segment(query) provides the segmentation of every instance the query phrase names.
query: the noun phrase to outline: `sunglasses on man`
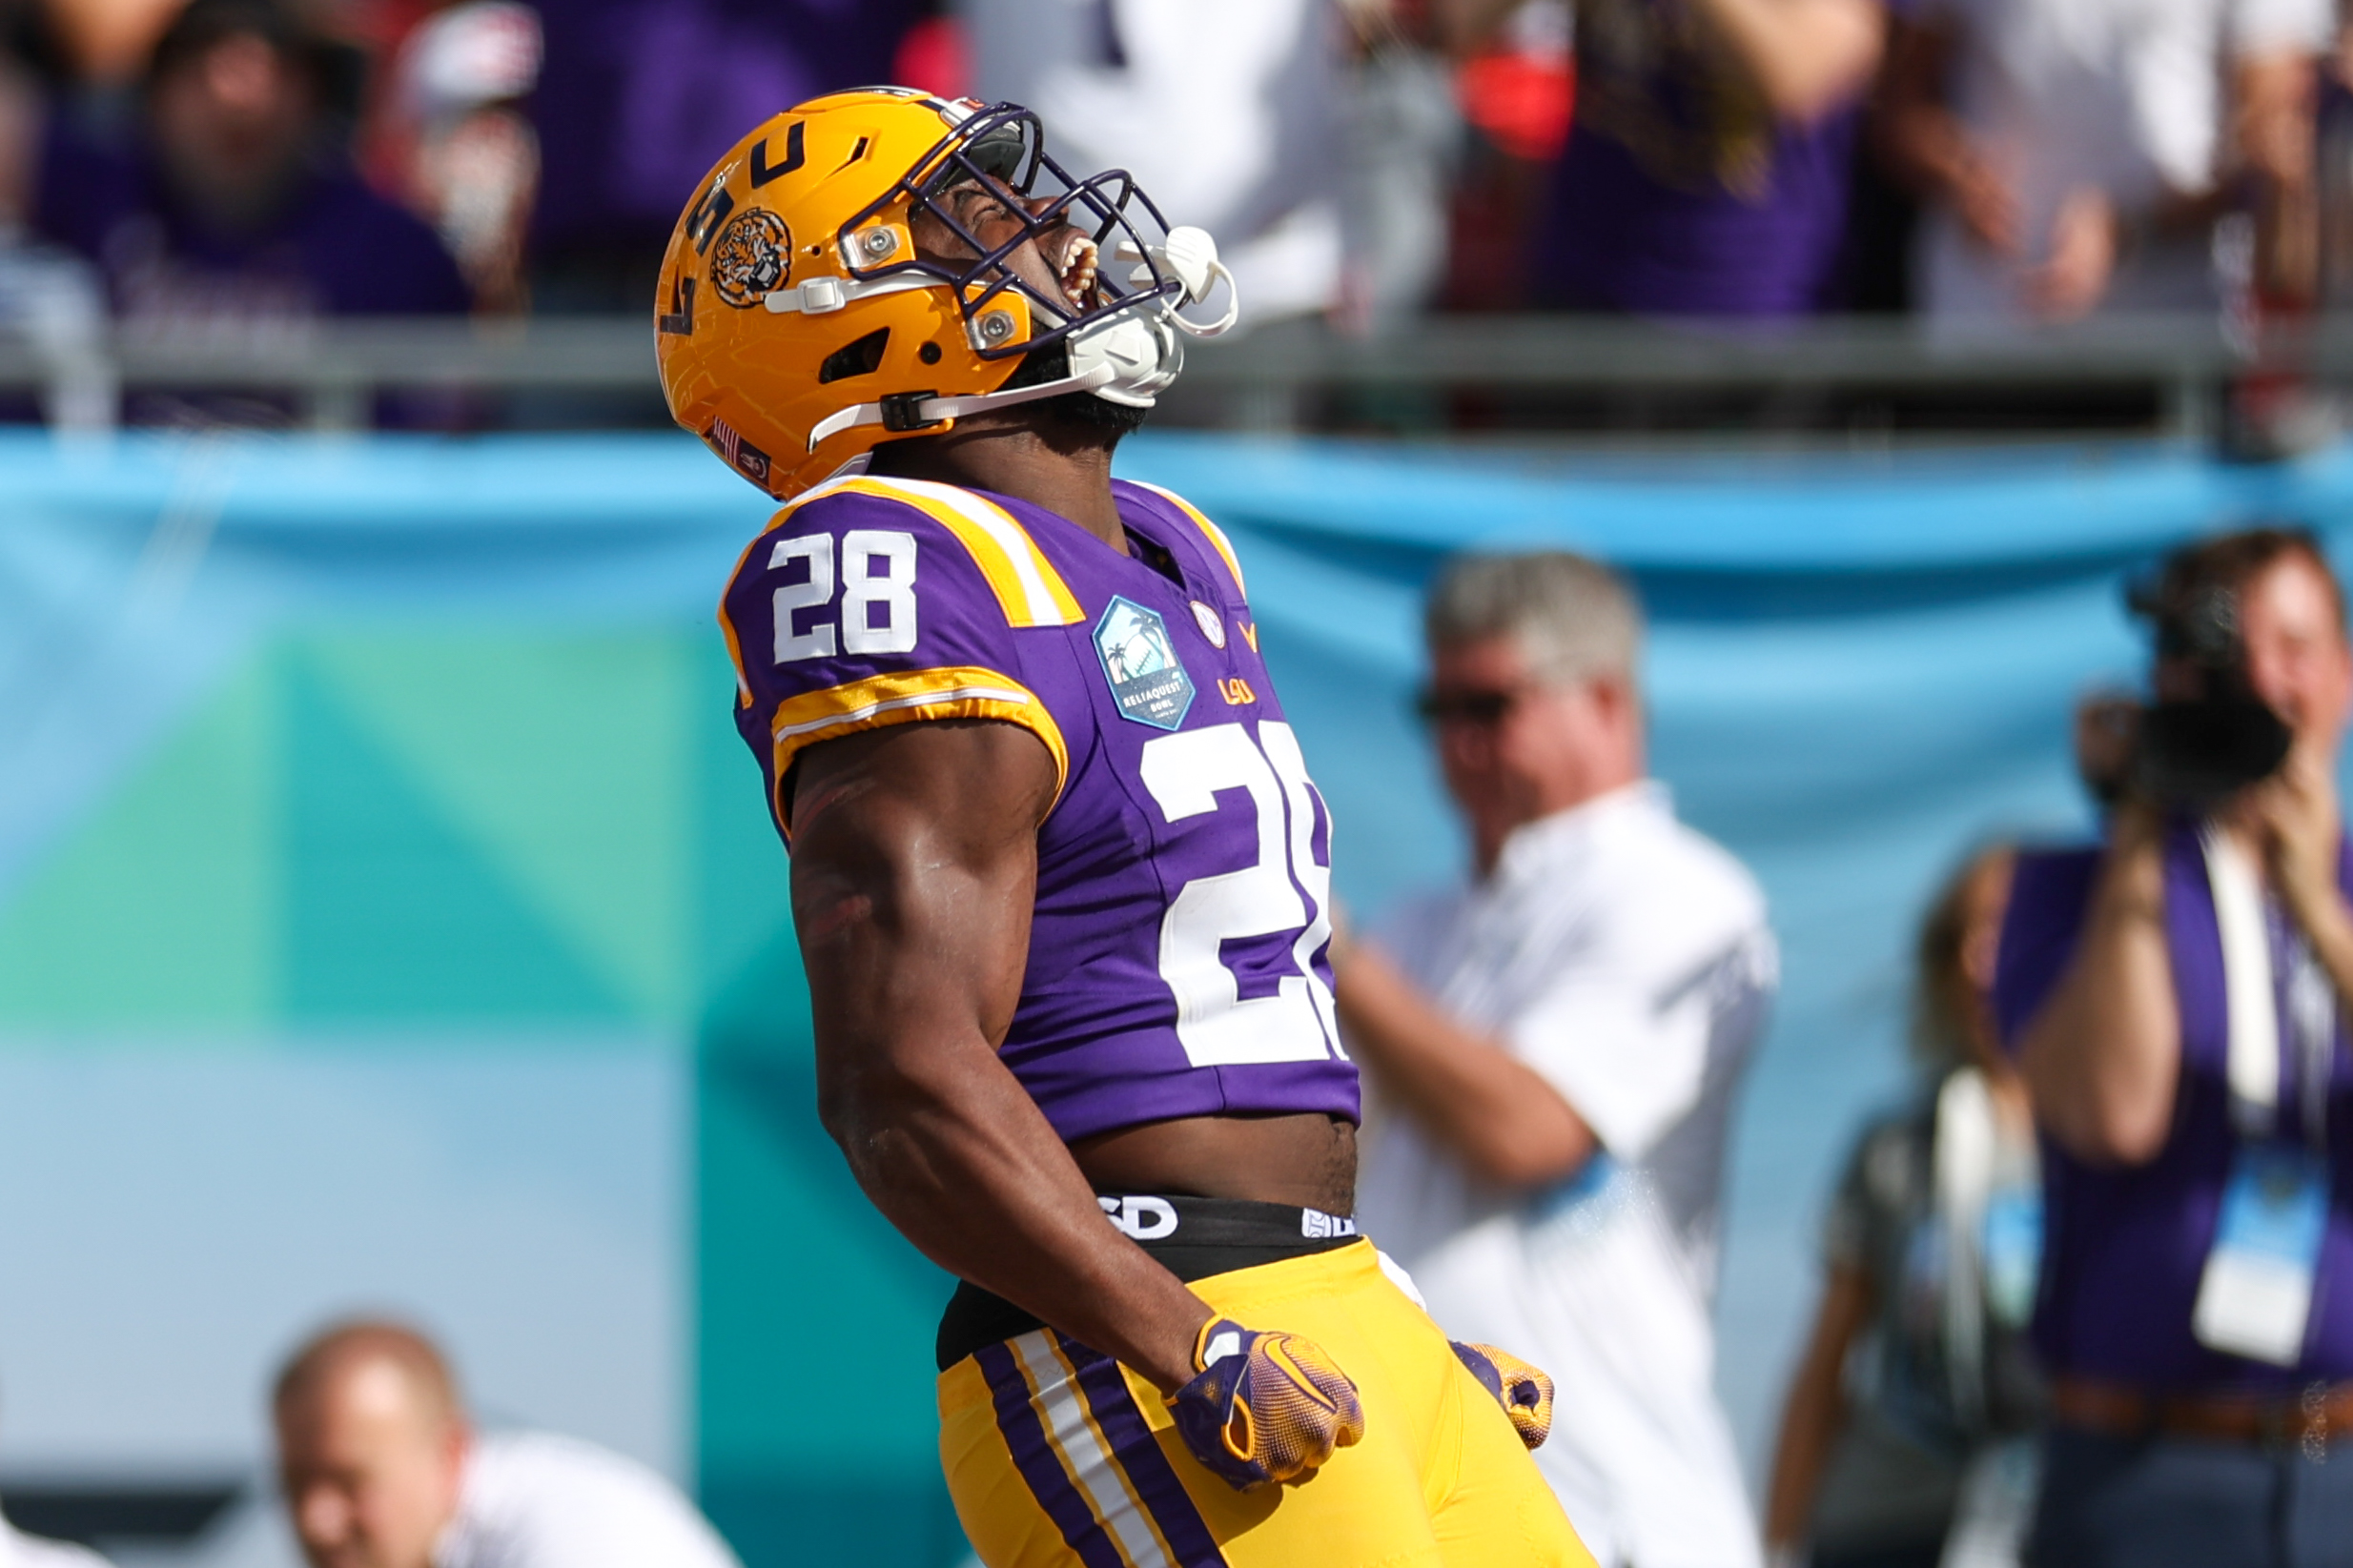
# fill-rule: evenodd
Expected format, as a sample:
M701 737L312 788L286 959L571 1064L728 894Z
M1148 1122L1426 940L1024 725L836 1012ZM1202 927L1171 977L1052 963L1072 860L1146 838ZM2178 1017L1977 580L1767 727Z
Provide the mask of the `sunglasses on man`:
M1412 705L1418 717L1429 725L1463 724L1478 727L1494 727L1506 720L1519 703L1529 694L1526 687L1494 689L1425 689L1416 695Z

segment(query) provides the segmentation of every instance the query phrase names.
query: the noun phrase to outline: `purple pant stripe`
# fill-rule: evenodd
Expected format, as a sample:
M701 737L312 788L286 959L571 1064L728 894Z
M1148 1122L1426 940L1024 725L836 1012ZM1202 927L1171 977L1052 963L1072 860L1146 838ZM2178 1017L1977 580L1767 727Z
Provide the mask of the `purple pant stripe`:
M1066 1337L1059 1337L1059 1345L1076 1370L1080 1387L1115 1456L1169 1546L1178 1568L1225 1568L1226 1559L1139 1410L1115 1360Z
M1050 1443L1017 1359L1005 1343L982 1348L975 1355L992 1394L997 1423L1021 1476L1086 1568L1124 1568L1119 1552L1084 1497L1074 1487Z

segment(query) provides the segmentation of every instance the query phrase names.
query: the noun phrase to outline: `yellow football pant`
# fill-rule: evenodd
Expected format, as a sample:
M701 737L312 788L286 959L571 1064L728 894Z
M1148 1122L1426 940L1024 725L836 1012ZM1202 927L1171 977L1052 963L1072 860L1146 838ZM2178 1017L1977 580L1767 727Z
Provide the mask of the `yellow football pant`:
M1592 1568L1592 1562L1495 1399L1459 1365L1439 1327L1383 1274L1370 1242L1209 1277L1191 1286L1218 1313L1251 1329L1297 1332L1322 1346L1361 1391L1365 1436L1299 1483L1239 1494L1197 1464L1182 1445L1157 1391L1115 1363L1042 1328L967 1357L939 1377L943 1465L961 1524L988 1568Z

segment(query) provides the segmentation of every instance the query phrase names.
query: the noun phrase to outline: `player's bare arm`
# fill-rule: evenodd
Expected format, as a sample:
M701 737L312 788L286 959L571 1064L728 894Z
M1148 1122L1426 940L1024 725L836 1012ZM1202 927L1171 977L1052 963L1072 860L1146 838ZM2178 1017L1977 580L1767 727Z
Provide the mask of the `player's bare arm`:
M1171 1392L1193 1376L1192 1347L1210 1308L1103 1218L1087 1177L996 1053L1020 995L1034 891L1036 829L1054 795L1052 760L1033 736L1007 724L950 722L888 729L825 743L804 757L794 791L793 900L817 1029L820 1114L871 1200L913 1244L943 1268L1017 1303L1080 1341L1105 1349Z

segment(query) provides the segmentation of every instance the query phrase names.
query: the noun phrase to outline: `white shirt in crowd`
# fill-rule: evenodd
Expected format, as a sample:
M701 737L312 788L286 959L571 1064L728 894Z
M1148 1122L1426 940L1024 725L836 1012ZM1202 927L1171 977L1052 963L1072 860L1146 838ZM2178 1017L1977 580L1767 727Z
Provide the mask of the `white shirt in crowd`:
M4 1517L0 1517L0 1568L110 1568L107 1559L89 1548L76 1544L26 1535Z
M460 1508L436 1548L435 1568L741 1568L737 1558L697 1510L671 1483L643 1464L583 1441L542 1433L503 1433L480 1436L468 1461Z
M1318 0L958 0L972 48L975 96L1023 104L1037 112L1048 132L1048 152L1076 178L1108 169L1128 170L1172 225L1197 225L1211 232L1238 282L1246 326L1324 309L1337 295L1342 264L1340 21L1333 9Z
M1560 1189L1534 1196L1486 1186L1402 1115L1377 1115L1367 1140L1358 1211L1365 1232L1413 1275L1436 1318L1453 1337L1493 1343L1548 1371L1557 1384L1555 1427L1535 1458L1602 1568L1751 1568L1760 1551L1729 1427L1713 1392L1712 1302L1722 1171L1731 1096L1776 983L1776 952L1757 884L1726 851L1677 822L1664 785L1644 782L1524 827L1507 840L1492 876L1408 905L1379 932L1382 947L1458 1021L1496 1037L1556 1088L1595 1132L1601 1151Z
M2145 213L2167 190L2194 195L2212 190L2218 177L2229 64L2242 57L2325 49L2333 29L2333 0L1931 0L1926 15L1950 21L1961 38L1954 75L1955 110L1995 170L2009 181L2019 202L2025 263L1995 257L1971 240L1950 210L1935 211L1922 223L1919 274L1927 314L1945 332L2025 323L2018 292L2021 266L2047 256L2052 220L2069 191L2085 184L2102 188L2127 215ZM2202 237L2151 239L2126 250L2101 312L2211 310L2218 300L2212 245Z

